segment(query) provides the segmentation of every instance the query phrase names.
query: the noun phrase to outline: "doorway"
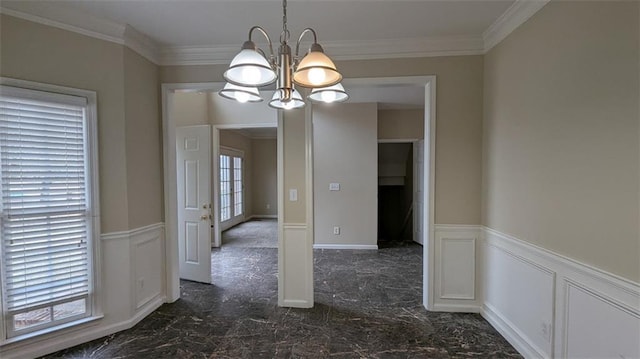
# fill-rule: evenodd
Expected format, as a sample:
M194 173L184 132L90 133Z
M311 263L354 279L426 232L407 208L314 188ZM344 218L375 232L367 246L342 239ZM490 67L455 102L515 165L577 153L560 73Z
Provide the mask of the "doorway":
M424 136L425 140L424 153L423 190L424 211L422 215L424 222L423 236L424 240L423 271L423 304L428 309L433 309L434 277L434 223L435 133L435 118L436 80L435 76L409 76L399 77L344 79L345 86L360 84L383 86L404 85L415 85L424 88ZM172 302L180 298L177 229L177 201L175 188L176 180L176 156L173 150L176 136L177 119L172 115L173 109L172 97L177 91L194 90L199 91L223 88L224 83L182 83L180 84L162 84L164 155L165 213L166 259L166 275L167 301ZM252 115L247 116L246 111L233 120L245 124L260 124L260 119ZM229 128L235 128L239 126L223 121L214 123L213 142L218 143L217 133L216 129ZM261 125L272 126L277 122L277 112L268 111L273 115L273 119L264 120ZM212 116L218 121L225 116L221 112ZM303 264L312 268L314 264L310 261ZM278 194L278 200L283 200L283 194ZM220 153L214 153L212 157L216 158ZM215 228L219 228L219 223L214 223ZM219 213L219 208L215 208L215 214ZM218 217L214 215L214 221L218 221ZM278 248L279 254L283 248ZM214 185L214 191L218 190Z
M413 241L414 223L414 171L413 142L405 143L396 142L392 143L378 143L378 248L403 245Z

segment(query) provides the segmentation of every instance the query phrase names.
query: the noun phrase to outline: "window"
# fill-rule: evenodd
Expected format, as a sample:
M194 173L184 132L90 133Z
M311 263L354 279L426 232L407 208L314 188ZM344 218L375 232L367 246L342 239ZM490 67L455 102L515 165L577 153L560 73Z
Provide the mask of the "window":
M243 200L244 196L243 191L243 163L242 152L228 148L224 148L220 158L219 166L220 172L220 221L223 222L231 220L237 220L243 213Z
M234 165L233 167L234 191L234 216L242 215L243 211L243 198L242 169L242 158L238 157L233 157L233 161Z
M231 219L231 167L230 156L224 155L220 155L220 194L221 222Z
M99 229L96 215L98 206L95 147L95 93L4 79L2 83L7 83L54 90L56 93L2 85L0 89L0 243L2 295L1 305L3 313L5 333L3 339L14 337L82 319L95 314L95 286L93 268Z

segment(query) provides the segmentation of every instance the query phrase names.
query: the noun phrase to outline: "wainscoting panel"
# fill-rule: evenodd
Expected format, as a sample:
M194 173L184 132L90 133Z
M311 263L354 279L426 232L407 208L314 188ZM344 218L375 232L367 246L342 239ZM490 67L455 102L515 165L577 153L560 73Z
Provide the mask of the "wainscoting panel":
M282 294L279 306L291 307L308 308L313 307L313 264L312 241L308 228L306 224L288 223L284 222L279 254L279 290Z
M163 228L160 226L151 226L131 233L132 261L134 290L132 291L134 294L135 309L137 310L153 300L161 296L164 291L163 279L164 279L165 268L164 261L157 259L164 258L164 243Z
M640 285L636 283L568 258L484 226L480 246L482 299L483 303L481 313L521 354L528 358L544 357L567 358L587 357L592 358L640 358Z
M435 281L434 310L439 311L474 312L479 311L476 281L477 266L476 253L476 244L480 234L480 226L458 225L436 225L435 232Z
M640 317L638 313L611 299L603 296L575 282L567 280L566 284L566 343L562 357L634 358L640 358Z
M553 272L524 257L518 255L503 248L493 245L487 245L484 250L485 269L483 290L485 311L500 320L502 324L513 330L509 335L517 338L517 341L526 343L524 348L518 348L524 355L528 354L535 357L551 357L552 349L551 345L554 302L555 276Z

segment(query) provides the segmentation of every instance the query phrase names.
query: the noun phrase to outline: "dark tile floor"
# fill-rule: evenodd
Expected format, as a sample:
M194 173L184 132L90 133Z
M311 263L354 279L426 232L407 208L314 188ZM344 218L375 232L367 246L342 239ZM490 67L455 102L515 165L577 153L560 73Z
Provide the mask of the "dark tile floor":
M278 308L277 303L277 249L263 248L223 247L212 252L214 286L185 281L181 282L181 299L174 303L164 305L131 329L53 354L51 358L332 358L456 358L468 357L520 358L519 354L478 314L428 313L421 305L421 269L422 248L418 245L407 245L372 251L338 250L314 250L315 272L315 306L311 309Z
M277 237L277 219L253 219L233 227L227 230L222 233L222 243L223 247L242 247L265 248L277 248L278 244Z

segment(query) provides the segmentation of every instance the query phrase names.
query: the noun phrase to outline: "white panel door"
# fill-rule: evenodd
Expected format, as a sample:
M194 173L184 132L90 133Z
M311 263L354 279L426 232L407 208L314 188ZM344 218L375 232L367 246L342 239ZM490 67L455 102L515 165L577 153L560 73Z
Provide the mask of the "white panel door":
M424 175L424 139L413 143L414 159L414 227L413 240L418 243L423 244L424 238L424 184L425 180Z
M177 189L178 216L179 266L180 278L200 282L211 283L211 206L210 202L211 174L211 130L209 125L176 127Z

